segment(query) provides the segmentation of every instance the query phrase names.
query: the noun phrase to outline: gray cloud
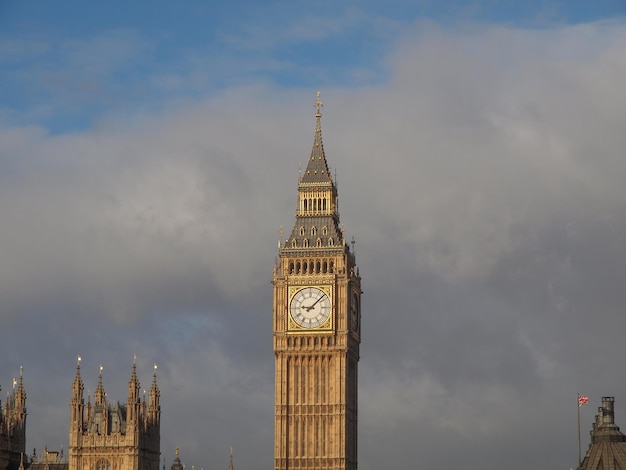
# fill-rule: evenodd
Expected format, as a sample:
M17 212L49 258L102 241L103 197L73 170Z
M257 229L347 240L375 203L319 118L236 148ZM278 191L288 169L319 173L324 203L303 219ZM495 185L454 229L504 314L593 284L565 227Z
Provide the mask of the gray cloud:
M485 468L572 468L576 457L576 392L588 394L595 405L603 394L617 396L617 423L626 422L620 397L626 397L626 384L621 377L625 264L626 205L623 196L626 105L622 90L626 60L623 24L614 22L540 30L477 27L451 32L424 23L407 32L389 60L389 82L368 88L323 90L326 157L338 173L341 217L350 238L353 234L365 290L360 384L360 466L364 469L419 464L431 468ZM0 180L0 300L3 385L24 364L29 414L28 447L66 445L68 404L76 354L82 354L84 381L96 384L98 363L105 364L105 387L111 397L124 401L133 355L137 352L142 386L149 384L153 361L158 363L163 408L162 451L168 465L177 445L189 466L227 466L228 447L235 446L236 467L271 466L273 430L273 354L271 350L271 275L280 225L289 230L294 215L298 166L307 160L313 138L312 90L285 90L262 86L226 90L219 96L155 115L104 116L98 126L80 133L54 136L37 127L1 129ZM591 407L583 409L583 425L592 423Z

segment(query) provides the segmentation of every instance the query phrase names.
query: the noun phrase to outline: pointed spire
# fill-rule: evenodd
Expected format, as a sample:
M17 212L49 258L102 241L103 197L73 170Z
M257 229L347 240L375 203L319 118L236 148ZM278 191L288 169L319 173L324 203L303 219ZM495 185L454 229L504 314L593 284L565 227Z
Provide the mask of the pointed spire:
M15 409L20 413L25 413L25 407L26 395L25 390L23 384L23 366L20 366L20 370L19 381L14 381L14 389L17 384L17 390L13 393L15 393Z
M345 249L343 235L339 228L339 217L337 188L329 171L322 140L321 121L321 109L323 105L318 91L316 105L316 126L313 147L304 175L300 177L298 185L298 203L296 213L296 221L289 237L279 249L279 253L292 253L303 249L328 250L339 252ZM294 264L289 272L297 272L298 266ZM333 271L333 267L329 267L329 272Z
M231 445L230 450L230 454L229 465L228 470L235 470L233 463L233 448Z
M141 401L140 392L141 387L136 372L136 353L133 359L133 363L131 375L128 386L127 405L127 420L137 426L139 421L140 413L140 405Z
M101 364L99 367L99 375L97 387L94 393L94 405L101 405L105 403L105 392L103 387L102 376L103 367Z
M129 386L128 393L129 402L135 402L139 396L140 384L137 377L136 368L136 356L135 354L131 374L131 378L129 382Z
M313 145L310 158L305 171L301 179L301 183L331 183L332 179L328 167L323 146L321 124L321 109L323 105L320 98L320 92L318 91L315 106L317 111L315 115L316 119L316 125Z
M150 390L150 405L151 409L159 406L160 391L159 391L157 383L157 365L155 362L154 367L153 379Z
M83 383L80 374L80 366L81 358L79 355L77 361L75 378L73 384L72 391L73 389L73 401L77 399L82 399Z
M76 364L76 375L74 378L74 385L81 384L82 386L82 381L80 377L80 356L78 356L78 360Z
M154 363L154 368L153 379L150 390L149 395L149 405L148 410L149 422L151 426L153 426L156 432L160 432L160 393L157 382L157 365L158 364Z

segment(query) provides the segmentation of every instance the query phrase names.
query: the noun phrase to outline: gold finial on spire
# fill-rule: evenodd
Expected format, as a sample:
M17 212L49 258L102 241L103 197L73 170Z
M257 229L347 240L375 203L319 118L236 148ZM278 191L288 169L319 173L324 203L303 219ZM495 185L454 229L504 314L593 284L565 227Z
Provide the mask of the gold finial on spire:
M80 355L78 355L77 360L77 366L79 366L81 362L82 359Z
M100 363L99 370L100 374L100 378L102 375L103 367Z
M317 118L321 117L321 109L323 106L323 104L320 97L320 91L317 91L317 97L315 105L314 105L317 111L316 116Z
M134 353L134 358L133 365L136 365L136 361L137 357L136 353Z

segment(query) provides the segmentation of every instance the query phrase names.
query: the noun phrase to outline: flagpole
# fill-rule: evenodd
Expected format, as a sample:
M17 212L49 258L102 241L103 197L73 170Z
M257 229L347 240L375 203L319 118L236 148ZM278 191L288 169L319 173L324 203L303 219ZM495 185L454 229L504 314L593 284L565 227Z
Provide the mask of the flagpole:
M578 469L580 469L581 463L581 441L580 420L580 395L578 392L577 403L577 414L578 420L577 418L578 428Z

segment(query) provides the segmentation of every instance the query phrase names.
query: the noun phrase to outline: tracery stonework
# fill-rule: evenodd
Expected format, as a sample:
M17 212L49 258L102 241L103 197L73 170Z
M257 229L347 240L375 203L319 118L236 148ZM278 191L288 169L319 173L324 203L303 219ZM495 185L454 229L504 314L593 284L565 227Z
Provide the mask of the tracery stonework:
M76 374L72 389L72 400L70 405L69 470L158 470L160 457L160 394L156 379L156 364L148 399L140 397L140 385L137 377L134 364L128 388L128 398L126 404L108 403L102 380L102 367L99 376L93 405L89 396L86 406L83 397L84 386L80 373L80 362L76 369Z
M20 372L19 379L13 379L12 389L7 390L6 400L3 404L0 400L0 469L17 469L25 451L26 429L26 394L23 382L22 368L20 366Z
M321 103L318 92L315 136L310 158L305 171L298 183L298 203L295 222L290 236L279 244L279 257L274 269L273 329L275 360L275 470L299 469L357 469L358 366L361 324L361 280L355 260L354 244L350 250L339 224L336 186L329 172L322 141L321 122Z

